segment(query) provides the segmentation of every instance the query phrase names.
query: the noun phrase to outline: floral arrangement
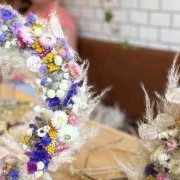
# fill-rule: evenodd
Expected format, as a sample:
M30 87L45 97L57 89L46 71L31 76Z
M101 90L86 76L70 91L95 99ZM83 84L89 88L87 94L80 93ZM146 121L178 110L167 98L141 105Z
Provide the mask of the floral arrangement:
M137 156L132 158L127 165L118 160L118 163L123 171L125 171L128 177L133 180L180 180L180 157L179 159L180 151L180 88L178 84L180 76L176 67L177 56L174 61L173 65L169 73L167 86L164 97L156 93L157 98L155 111L155 102L151 103L146 91L145 90L146 102L146 114L143 121L139 123L139 127L138 130L141 140L139 143L139 152Z
M77 55L68 45L56 16L52 13L49 21L39 20L34 14L30 13L27 19L24 18L10 7L0 5L0 64L2 72L4 76L9 75L13 76L18 74L22 74L26 77L26 81L38 90L39 105L34 108L36 115L33 123L29 124L26 134L22 137L21 142L17 141L9 135L5 135L1 137L0 146L0 179L22 180L27 179L31 180L40 178L51 179L47 171L56 171L60 164L67 162L72 162L74 154L79 152L80 148L89 137L94 135L92 131L85 125L84 121L88 116L98 102L101 95L97 97L91 98L94 94L90 92L91 87L87 87L87 80L86 76L88 67L86 62L82 62Z

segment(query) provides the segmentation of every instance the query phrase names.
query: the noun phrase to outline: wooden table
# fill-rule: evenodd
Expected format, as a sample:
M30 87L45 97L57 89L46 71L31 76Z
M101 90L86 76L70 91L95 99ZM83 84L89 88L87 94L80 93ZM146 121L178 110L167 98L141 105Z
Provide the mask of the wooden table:
M94 128L98 127L99 131L98 136L88 142L81 150L80 154L76 156L77 161L74 161L72 165L64 165L59 172L52 173L53 180L78 180L82 178L79 176L71 176L72 172L74 172L73 168L77 170L77 169L92 168L90 173L85 170L84 175L90 176L89 179L94 179L108 180L118 178L125 175L120 171L115 159L115 155L119 159L127 161L127 157L135 154L137 147L136 139L133 137L121 131L119 131L106 127L105 126L89 120L88 125L94 127ZM34 98L16 89L16 98L19 100L34 101ZM111 169L112 173L109 172L105 173L106 167ZM9 88L4 86L2 87L6 89L7 95L8 95ZM87 177L83 179L88 179Z

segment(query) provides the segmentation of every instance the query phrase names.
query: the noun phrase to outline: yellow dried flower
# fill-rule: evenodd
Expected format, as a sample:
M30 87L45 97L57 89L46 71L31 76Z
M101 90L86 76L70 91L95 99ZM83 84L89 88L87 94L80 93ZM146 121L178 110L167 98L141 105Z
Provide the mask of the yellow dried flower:
M31 138L30 136L26 135L21 139L21 141L23 144L27 144Z
M57 139L57 131L55 130L50 130L48 133L51 140L53 140Z
M154 176L150 175L147 177L146 176L146 180L156 180L156 178Z
M46 64L53 63L54 59L55 55L56 57L57 52L53 50L54 51L52 51L46 55L43 59L43 62Z
M35 21L37 22L30 27L34 30L37 28L43 28L43 26L44 26L42 22L38 21Z
M35 40L35 41L32 45L31 47L35 50L37 51L35 52L41 53L46 50L39 44L39 40Z
M48 68L50 72L53 72L58 70L59 68L59 67L52 63L50 64L48 64Z
M12 168L12 165L8 164L7 163L6 168L4 171L5 174L8 174L10 169Z
M55 151L55 144L50 144L46 147L45 146L45 150L50 154L53 155Z

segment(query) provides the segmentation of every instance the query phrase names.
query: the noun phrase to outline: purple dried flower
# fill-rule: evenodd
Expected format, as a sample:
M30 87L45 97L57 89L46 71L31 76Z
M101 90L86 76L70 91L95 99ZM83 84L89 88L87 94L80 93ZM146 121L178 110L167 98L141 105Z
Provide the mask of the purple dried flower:
M69 60L72 60L72 55L69 49L68 48L66 55Z
M52 48L47 49L45 50L45 54L49 54L52 50Z
M12 168L9 170L9 174L12 180L18 180L19 176L19 172L16 170Z
M38 144L41 146L47 147L51 142L51 138L50 140L49 136L45 136L45 137L39 139Z
M44 119L38 116L36 116L35 119L37 121L44 121Z
M13 22L10 28L13 33L14 36L16 36L18 32L19 28L23 25L19 22Z
M37 166L35 161L29 161L27 164L27 169L30 174L32 174L36 172L37 170Z
M67 93L66 99L65 97L63 104L63 107L66 107L68 104L70 100L73 96L77 94L78 83L74 83L71 87L70 89Z
M39 162L40 161L47 160L51 159L51 157L45 150L41 149L37 149L32 152L31 160L34 161Z
M17 17L17 15L11 10L5 8L1 8L0 11L0 17L3 21L3 23L5 23L9 20L11 20Z
M33 134L35 134L38 128L37 127L35 124L31 124L30 123L29 128L33 128Z
M31 156L31 152L30 151L26 151L28 152L25 152L25 156L26 155L30 157Z
M25 24L26 25L34 24L36 22L36 18L34 14L31 12L30 12L28 16L27 21Z

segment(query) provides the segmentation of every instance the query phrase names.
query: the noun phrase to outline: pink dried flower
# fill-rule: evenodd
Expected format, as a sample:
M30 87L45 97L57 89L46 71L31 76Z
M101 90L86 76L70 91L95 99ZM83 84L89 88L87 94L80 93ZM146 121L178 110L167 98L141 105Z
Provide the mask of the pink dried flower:
M34 42L33 34L31 28L27 26L21 26L18 31L18 36L22 41L28 45L32 45Z
M67 146L59 143L56 145L55 154L57 155L64 151L68 150L70 148Z
M72 114L71 113L68 119L68 123L74 126L75 125L76 125L79 119L76 115Z
M16 43L19 48L23 49L27 46L26 45L21 39L17 39Z
M68 72L69 70L69 65L67 64L63 64L62 67L62 71L64 72Z
M69 65L70 71L73 77L77 79L81 77L82 71L80 67L77 63L70 63L70 67Z
M166 143L166 150L167 152L171 152L175 150L177 147L177 141L175 139L171 138L169 138Z
M43 34L42 34L39 40L41 46L42 46L46 48L51 48L55 46L57 41L55 37L56 36L54 36L50 33L45 33Z
M62 58L66 56L66 50L64 49L60 49L58 53Z
M156 177L157 180L168 180L167 176L166 176L162 173L158 173L158 175Z

